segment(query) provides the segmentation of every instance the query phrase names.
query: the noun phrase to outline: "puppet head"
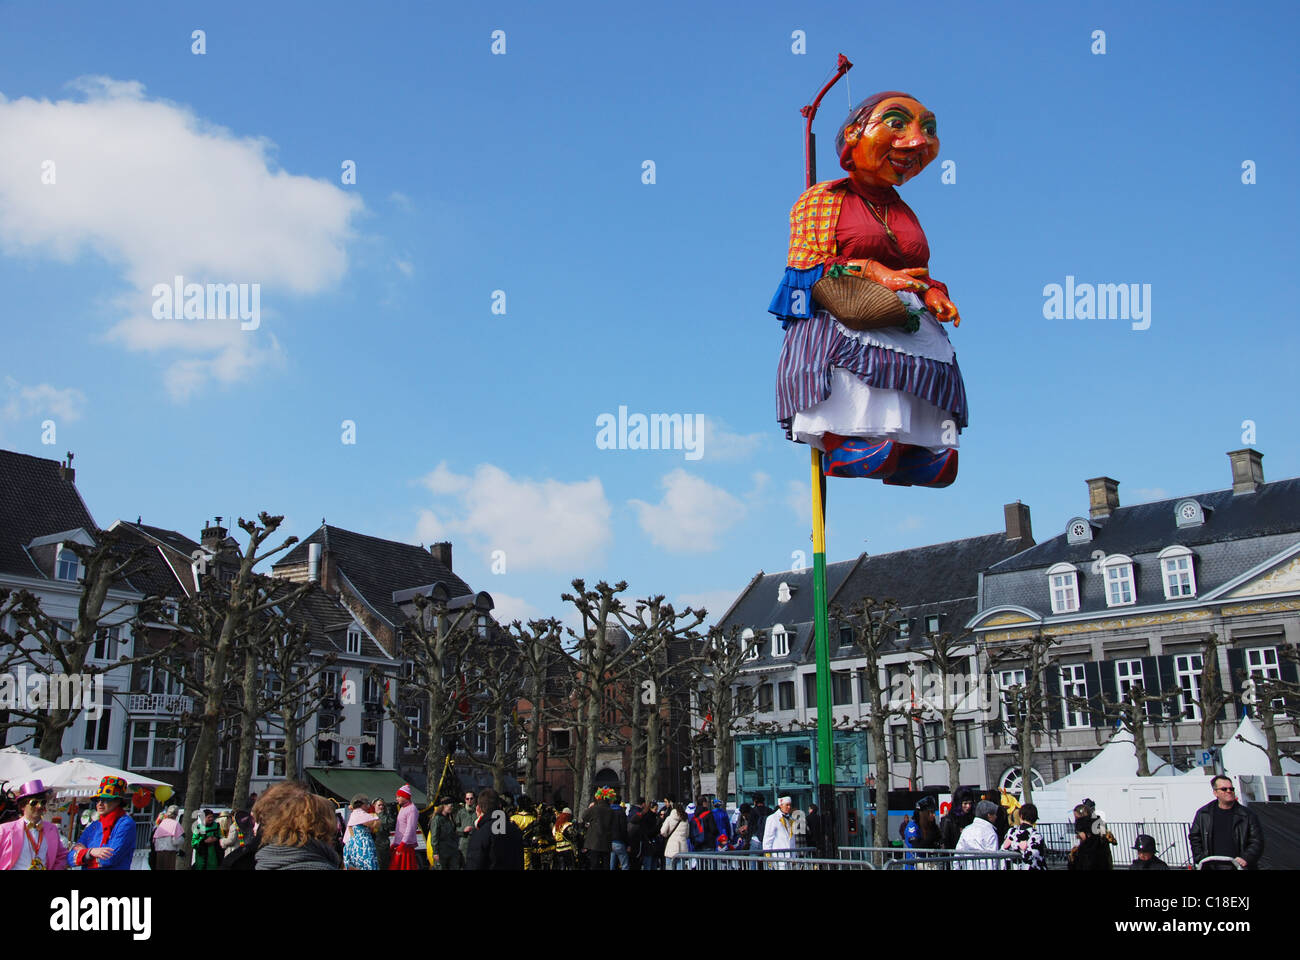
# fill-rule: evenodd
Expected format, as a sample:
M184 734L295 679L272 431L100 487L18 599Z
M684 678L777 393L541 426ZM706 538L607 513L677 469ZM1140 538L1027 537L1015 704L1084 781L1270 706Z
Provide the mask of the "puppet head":
M936 157L939 151L939 142L934 114L912 96L898 91L887 91L869 97L857 105L840 128L836 140L841 165L859 185L871 187L898 186L915 176Z

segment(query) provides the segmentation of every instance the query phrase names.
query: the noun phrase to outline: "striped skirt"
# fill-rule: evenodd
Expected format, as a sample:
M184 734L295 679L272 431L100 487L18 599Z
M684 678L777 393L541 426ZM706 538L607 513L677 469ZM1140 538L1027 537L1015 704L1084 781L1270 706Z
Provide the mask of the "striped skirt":
M967 404L963 379L955 357L948 363L864 343L848 335L830 313L820 309L812 317L788 323L778 365L776 389L777 417L789 436L795 414L809 409L831 396L832 366L851 372L865 387L899 391L922 399L941 410L950 412L959 430L967 425Z

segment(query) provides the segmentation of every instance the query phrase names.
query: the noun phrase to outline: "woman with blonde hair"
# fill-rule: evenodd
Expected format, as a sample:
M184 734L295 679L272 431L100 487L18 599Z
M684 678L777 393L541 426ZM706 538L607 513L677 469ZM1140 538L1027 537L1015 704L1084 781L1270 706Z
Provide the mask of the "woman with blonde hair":
M252 812L258 824L259 846L255 856L255 870L339 870L339 858L332 848L337 832L337 821L330 801L311 793L300 783L287 781L272 786L260 796Z

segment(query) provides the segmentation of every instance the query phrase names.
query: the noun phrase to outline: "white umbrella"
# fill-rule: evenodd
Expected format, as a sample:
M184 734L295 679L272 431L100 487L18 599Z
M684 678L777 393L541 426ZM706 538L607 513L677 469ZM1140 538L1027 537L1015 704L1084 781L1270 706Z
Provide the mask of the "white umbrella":
M41 771L52 766L51 762L40 757L28 754L14 747L6 747L0 750L0 780L8 780L12 790L29 781L39 778Z
M131 788L145 787L152 788L170 784L135 773L114 768L78 757L41 769L39 775L45 785L59 797L78 798L90 797L97 793L100 783L104 777L119 777L125 779Z

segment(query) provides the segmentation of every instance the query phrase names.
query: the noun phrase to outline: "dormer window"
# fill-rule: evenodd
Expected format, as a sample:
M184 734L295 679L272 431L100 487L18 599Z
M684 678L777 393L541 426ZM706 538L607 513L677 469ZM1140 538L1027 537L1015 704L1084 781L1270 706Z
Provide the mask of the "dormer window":
M1197 500L1189 498L1179 501L1175 506L1175 514L1177 527L1199 526L1205 523L1205 511Z
M1107 605L1111 607L1135 604L1134 568L1131 558L1118 554L1106 558L1101 564L1105 585Z
M747 628L742 633L741 638L742 648L746 651L744 655L744 660L749 661L758 659L759 655L759 645L755 640L755 635L752 629Z
M1067 526L1067 543L1074 544L1091 542L1093 538L1093 528L1091 523L1087 518L1077 517L1071 520Z
M910 636L910 629L911 625L910 620L904 619L900 619L895 623L897 640L908 640Z
M927 634L933 635L938 633L941 618L937 615L931 615L926 617L925 623Z
M1196 585L1192 553L1186 546L1174 545L1164 549L1159 555L1166 600L1176 600L1196 596Z
M1077 568L1067 563L1057 563L1046 572L1048 576L1052 610L1053 614L1061 614L1075 612L1080 609L1077 575Z
M346 652L350 655L360 655L362 643L362 633L360 628L356 626L348 627L346 639Z
M790 601L793 592L786 582L782 582L779 586L778 591L778 602L782 603L786 603Z
M777 624L772 631L772 657L783 657L788 655L789 651L789 641L788 634L783 625Z
M69 549L60 547L57 554L56 573L56 580L76 582L80 577L80 561L76 554Z

